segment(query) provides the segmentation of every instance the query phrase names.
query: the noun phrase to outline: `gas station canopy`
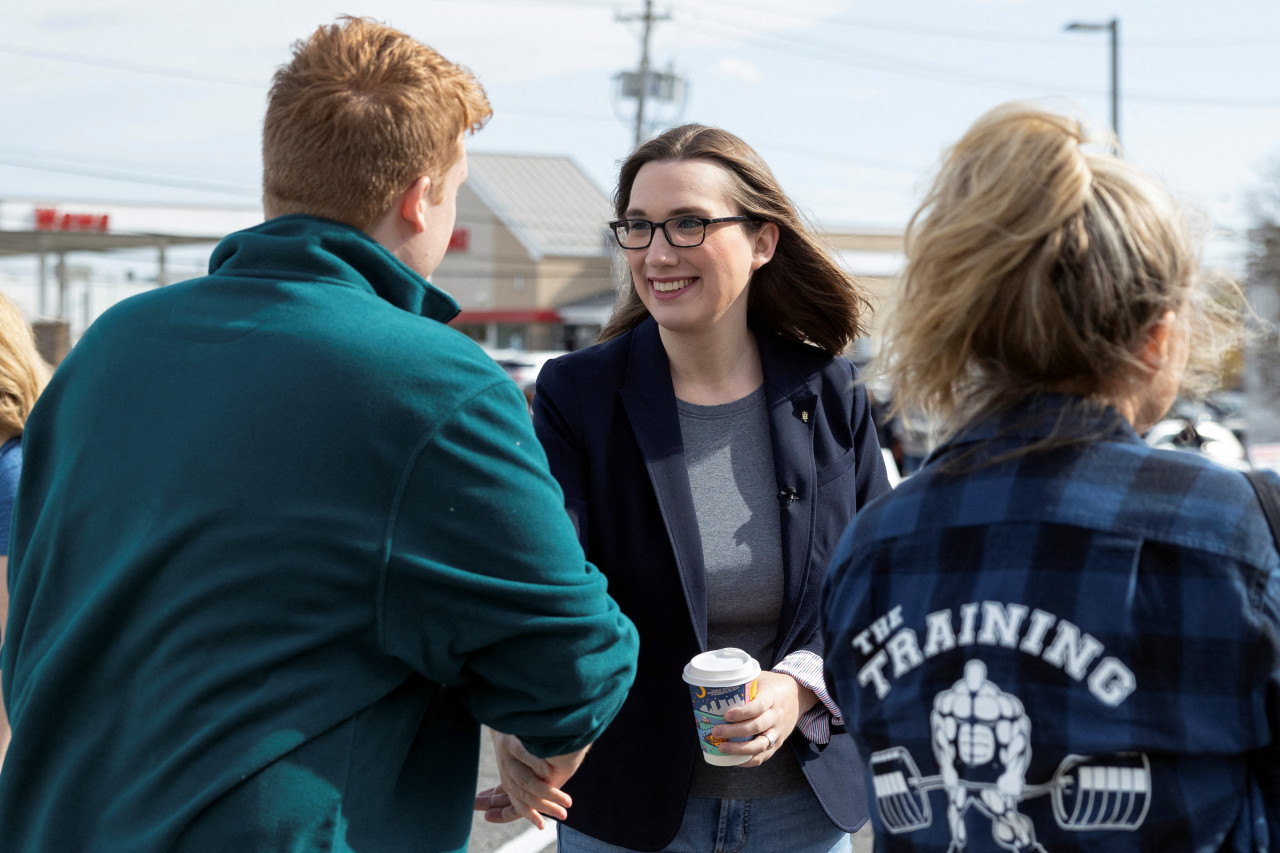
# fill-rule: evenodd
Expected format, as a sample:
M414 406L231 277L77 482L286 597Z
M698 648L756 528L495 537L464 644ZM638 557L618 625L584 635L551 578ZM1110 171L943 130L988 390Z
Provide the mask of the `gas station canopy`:
M146 248L165 248L183 245L220 242L222 236L199 236L187 235L95 232L91 231L62 231L36 230L24 231L0 230L0 257L28 255L61 254L76 252L94 252Z

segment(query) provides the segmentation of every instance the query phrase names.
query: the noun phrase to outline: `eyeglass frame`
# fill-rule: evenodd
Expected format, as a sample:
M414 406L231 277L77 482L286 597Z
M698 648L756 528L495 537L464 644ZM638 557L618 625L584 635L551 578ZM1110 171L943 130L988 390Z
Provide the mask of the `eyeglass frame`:
M704 243L709 225L727 222L763 222L759 218L745 215L711 218L685 214L668 218L660 222L639 218L628 218L611 221L607 223L619 247L625 250L640 250L649 248L657 231L661 229L669 246L676 248L696 248ZM703 225L701 238L696 244L681 244L673 241L666 227L669 222L692 219L699 221ZM618 235L618 228L631 222L647 222L650 226L648 241L642 246L624 246Z

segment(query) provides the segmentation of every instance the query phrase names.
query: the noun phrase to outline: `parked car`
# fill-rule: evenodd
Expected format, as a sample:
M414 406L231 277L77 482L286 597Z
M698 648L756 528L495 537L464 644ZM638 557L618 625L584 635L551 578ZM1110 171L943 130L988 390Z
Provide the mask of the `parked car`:
M531 404L536 380L543 364L556 357L566 354L566 351L558 350L525 351L510 349L485 349L489 354L519 386L525 395L527 401Z
M1243 441L1243 418L1240 413L1240 408L1218 400L1195 403L1180 398L1163 420L1151 427L1144 436L1145 442L1154 447L1178 451L1199 453L1223 465L1239 470L1249 470L1251 466Z

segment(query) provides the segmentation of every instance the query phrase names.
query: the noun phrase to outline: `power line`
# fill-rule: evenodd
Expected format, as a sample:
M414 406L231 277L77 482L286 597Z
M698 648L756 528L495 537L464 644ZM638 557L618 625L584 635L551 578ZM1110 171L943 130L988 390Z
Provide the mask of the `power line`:
M176 177L166 177L119 170L72 165L64 165L11 156L0 156L0 166L5 166L40 171L171 188L195 190L244 197L257 196L257 188L235 183Z
M856 29L891 32L968 41L979 41L1031 45L1062 45L1060 38L1023 32L984 30L955 27L927 25L843 16L837 16L824 21L822 26L835 25ZM1206 49L1251 46L1280 46L1280 36L1268 37L1209 39L1126 39L1124 48L1175 49L1200 48ZM774 15L780 18L791 18L793 14L772 2L753 3L748 0L692 0L711 6L719 7L727 11L748 10L757 13Z
M873 20L844 17L833 17L822 22L822 26L837 25L855 29L863 29L959 39L964 40L1032 44L1060 44L1058 40L1047 37L1029 36L1019 33L1004 33ZM792 17L791 13L772 3L762 4L745 3L740 0L695 0L710 6L717 6L727 11L746 9L758 14L772 14L780 18L787 19Z
M510 116L527 118L584 121L606 121L612 124L616 123L616 118L610 115L581 113L575 113L564 111L540 111L514 110L503 108L495 108L495 118Z
M527 218L517 217L509 217L498 222L490 215L480 214L474 218L461 213L456 219L456 226L478 228L497 224L510 230L517 230L542 225L548 225L569 228L580 226L583 222L582 217L566 216L558 216L551 213L535 215ZM509 262L513 264L521 264L530 262L528 256L519 252L511 251L485 256L501 262ZM600 247L612 247L612 238L608 236L606 222L611 214L606 214L597 222ZM11 218L6 221L0 219L0 229L11 227L16 220ZM87 204L86 200L73 200L73 202L48 202L52 205L67 203ZM116 230L112 233L129 234L134 232ZM141 206L136 202L129 202L129 206ZM171 206L163 203L153 205L159 207ZM109 207L110 202L100 203Z
M609 11L617 5L613 0L468 0L468 5L484 5L517 6L523 8L542 6L556 6ZM428 2L437 2L450 5L456 5L457 0L428 0Z
M698 22L712 30L728 31L736 37L747 35L754 37L758 46L792 56L820 59L827 62L893 74L987 87L1008 88L1078 95L1098 96L1105 93L1090 89L975 73L958 67L911 61L895 55L860 48L855 56L851 56L847 47L827 42L775 33L762 33L740 25L702 19ZM1280 99L1236 99L1170 95L1154 93L1133 92L1126 95L1127 100L1215 107L1263 109L1280 108Z
M104 57L92 57L81 54L33 48L7 42L0 42L0 53L99 68L103 68L169 78L253 88L261 90L269 86L271 78L255 79L169 66L141 63ZM468 0L470 5L501 5L527 7L540 5L608 11L611 4L589 0L503 0ZM435 0L454 4L457 0Z
M860 158L856 159L841 155L821 152L811 149L804 149L774 146L770 145L769 149L774 152L800 158L821 160L842 165L883 171L917 175L922 174L925 169L899 162L868 158Z
M704 30L717 31L738 41L744 37L753 38L760 47L785 54L888 73L973 85L1056 91L1064 94L1099 95L1097 90L1066 87L974 73L956 67L914 62L893 54L862 50L852 56L847 46L778 33L764 33L736 24L710 20L694 13ZM96 166L79 163L52 162L47 156L21 153L5 155L0 148L0 165L177 189L192 189L247 198L258 196L258 186L154 174L133 166ZM177 78L260 88L262 84L242 78L201 73L175 68L84 57L0 43L0 51L52 60ZM1149 93L1132 93L1128 98L1153 103L1221 107L1280 108L1280 101L1269 99L1230 99ZM849 19L835 22L851 26L890 28L961 38L1015 38L1008 34ZM779 153L907 174L923 171L907 165L776 147ZM613 116L559 111L500 110L499 116L575 121L614 122ZM583 0L540 0L542 5L605 8L604 4ZM729 8L718 0L699 0L706 5ZM503 0L472 0L508 6ZM767 11L777 13L777 6L770 4Z
M976 85L1021 88L1062 88L1049 86L1039 87L1020 78L1007 78L973 73L956 67L911 61L895 55L871 50L859 49L856 56L851 56L847 46L777 33L762 33L740 25L701 18L700 22L704 27L729 33L731 37L753 36L761 47L794 56L819 59L838 64L888 73L922 77L950 82L964 82ZM1087 90L1079 89L1074 91L1086 95Z
M269 80L257 80L213 73L192 71L188 69L123 61L105 58L88 57L76 54L22 47L8 43L0 43L0 53L87 66L193 81L265 89Z
M1211 49L1245 47L1273 47L1280 46L1280 37L1260 37L1258 38L1221 39L1187 39L1183 40L1173 39L1126 39L1124 45L1126 50L1133 48L1156 49Z
M860 48L856 56L851 56L847 46L778 33L765 33L734 23L711 20L694 14L695 19L731 38L754 37L764 48L788 54L892 74L987 87L1030 89L1094 96L1104 93L1088 89L1036 83L1022 79L980 74L956 67L917 62L892 54ZM0 42L0 53L168 78L265 90L270 81L164 66L31 48ZM1035 38L1016 34L855 19L836 19L830 22L853 28L875 29L970 40L1059 45L1059 40ZM1130 92L1126 98L1133 100L1185 105L1244 108L1280 108L1280 100L1261 98L1231 98L1169 95L1160 93ZM1278 39L1202 40L1149 42L1147 46L1169 48L1280 44ZM538 0L539 4L565 7L606 9L604 4L581 0ZM613 122L613 116L545 113L544 117ZM471 0L475 3L529 6L527 0ZM698 0L702 3L727 9L741 7L744 0L722 3L717 0ZM783 15L775 5L750 7L757 11ZM538 113L504 110L503 114L539 117ZM1144 41L1125 40L1125 48L1144 46ZM814 48L831 55L813 57Z
M30 154L0 146L0 166L4 166L138 184L181 189L192 189L254 199L260 198L260 188L256 185L250 185L147 173L133 166L108 166L61 162L63 158L51 162L47 156ZM871 158L853 158L843 155L790 147L769 146L772 151L794 157L822 160L847 166L908 174L921 173L921 169L907 164ZM518 113L525 116L558 118L553 115L544 116L536 113ZM596 120L595 116L578 116L573 118ZM477 153L484 153L482 149L477 149Z
M11 156L31 161L66 163L79 167L91 167L154 176L158 174L149 170L156 164L145 164L137 161L112 158L95 157L92 162L87 162L80 155L46 148L34 149L0 144L0 157ZM185 175L170 176L160 175L160 177L174 177L184 180L189 178ZM250 185L238 185L246 187Z

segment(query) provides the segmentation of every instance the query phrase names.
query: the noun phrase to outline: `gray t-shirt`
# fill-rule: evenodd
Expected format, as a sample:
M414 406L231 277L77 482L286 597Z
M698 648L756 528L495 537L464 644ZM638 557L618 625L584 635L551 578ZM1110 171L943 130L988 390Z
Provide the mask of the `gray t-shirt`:
M783 570L779 503L765 395L762 387L740 400L720 405L704 406L676 400L696 519L702 544L707 594L708 648L732 646L749 651L767 670L775 661L775 642L783 600ZM696 766L691 795L721 798L760 798L785 795L807 788L807 782L789 748L784 747L758 768L718 767L700 761Z

